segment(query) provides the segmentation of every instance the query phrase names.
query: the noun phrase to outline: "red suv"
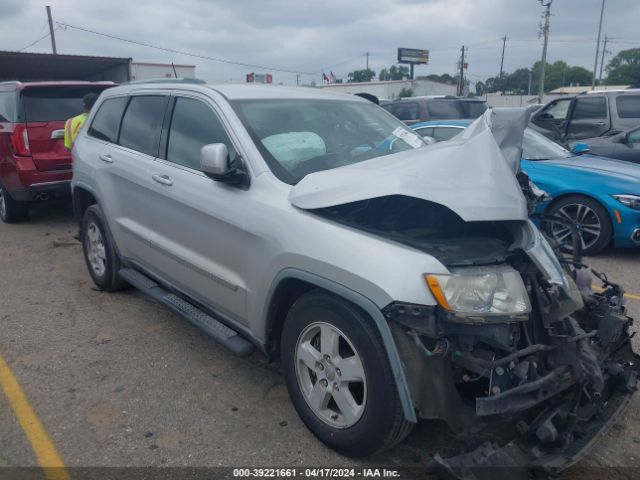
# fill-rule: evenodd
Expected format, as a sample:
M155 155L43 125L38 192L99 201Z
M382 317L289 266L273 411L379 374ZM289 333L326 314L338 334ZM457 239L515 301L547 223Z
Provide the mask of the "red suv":
M0 83L0 219L8 223L27 219L29 202L70 195L71 165L71 152L64 147L64 126L67 119L83 112L82 97L89 92L99 93L115 84L111 82L84 82L78 81L25 83L13 81Z

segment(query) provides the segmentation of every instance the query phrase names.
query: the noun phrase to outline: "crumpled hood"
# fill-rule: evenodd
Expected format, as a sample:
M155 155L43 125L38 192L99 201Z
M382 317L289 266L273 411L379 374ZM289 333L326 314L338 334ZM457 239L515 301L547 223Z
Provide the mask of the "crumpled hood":
M503 151L510 157L519 158L523 132L526 121L514 123L522 123L520 130L503 139L504 143L502 152L491 130L492 117L500 116L500 109L489 110L454 140L399 153L376 158L347 166L309 174L293 187L288 198L294 206L304 209L323 208L385 196L402 195L426 200L446 206L466 221L527 220L526 202L515 176L520 164L506 160ZM518 109L524 119L526 115L525 109Z
M640 169L638 165L633 163L609 158L590 155L582 155L559 159L539 161L543 165L555 165L577 169L586 170L598 174L607 174L627 180L631 180L640 181Z

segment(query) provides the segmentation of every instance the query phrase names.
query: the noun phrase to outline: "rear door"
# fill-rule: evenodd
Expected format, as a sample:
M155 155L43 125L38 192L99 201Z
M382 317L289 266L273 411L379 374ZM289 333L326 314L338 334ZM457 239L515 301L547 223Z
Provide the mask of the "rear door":
M164 94L157 92L135 94L130 97L116 97L106 99L100 106L86 134L97 139L90 154L94 156L93 161L96 166L92 182L99 190L105 214L121 255L134 260L148 268L151 256L149 242L154 204L153 190L155 185L152 178L151 167L157 155L162 122L169 96L168 92ZM80 152L80 145L76 144L77 155L89 153ZM113 124L121 126L114 132Z
M610 118L607 98L602 95L585 95L576 97L569 116L570 119L567 128L567 138L572 139L581 139L601 136L610 129Z
M64 127L66 120L83 112L82 96L91 92L99 93L106 88L105 86L77 87L63 86L35 86L23 89L21 93L21 105L27 128L29 145L35 167L40 171L67 170L71 168L71 154L64 146Z

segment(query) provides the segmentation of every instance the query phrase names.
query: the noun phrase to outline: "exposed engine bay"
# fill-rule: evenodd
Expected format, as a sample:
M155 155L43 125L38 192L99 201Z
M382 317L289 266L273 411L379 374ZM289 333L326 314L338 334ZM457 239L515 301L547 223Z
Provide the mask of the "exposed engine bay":
M463 435L479 431L493 422L510 422L516 427L517 437L505 445L483 444L471 453L448 459L436 455L431 466L449 478L475 479L474 468L501 466L539 468L545 471L556 471L577 461L624 407L636 388L638 357L632 352L630 343L632 319L626 315L622 288L583 264L578 245L571 254L565 253L567 245L550 245L561 269L562 282L550 280L526 246L518 242L520 221L466 222L446 207L425 200L401 196L388 196L320 209L315 212L335 221L421 250L439 259L451 272L464 274L484 268L490 271L504 269L517 272L524 286L530 307L526 313L505 315L461 315L438 306L392 303L384 309L403 360L414 404L421 419L445 419L453 431ZM602 280L602 291L593 292L590 285L595 278ZM563 219L542 219L551 222Z

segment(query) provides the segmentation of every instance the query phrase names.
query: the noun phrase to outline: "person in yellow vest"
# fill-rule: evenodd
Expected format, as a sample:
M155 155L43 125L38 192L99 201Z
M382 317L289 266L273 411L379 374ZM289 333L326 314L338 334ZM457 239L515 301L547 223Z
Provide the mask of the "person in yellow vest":
M86 120L90 111L98 97L98 94L94 93L89 93L83 96L83 113L67 120L65 124L64 144L67 149L71 150L74 142L82 126Z

